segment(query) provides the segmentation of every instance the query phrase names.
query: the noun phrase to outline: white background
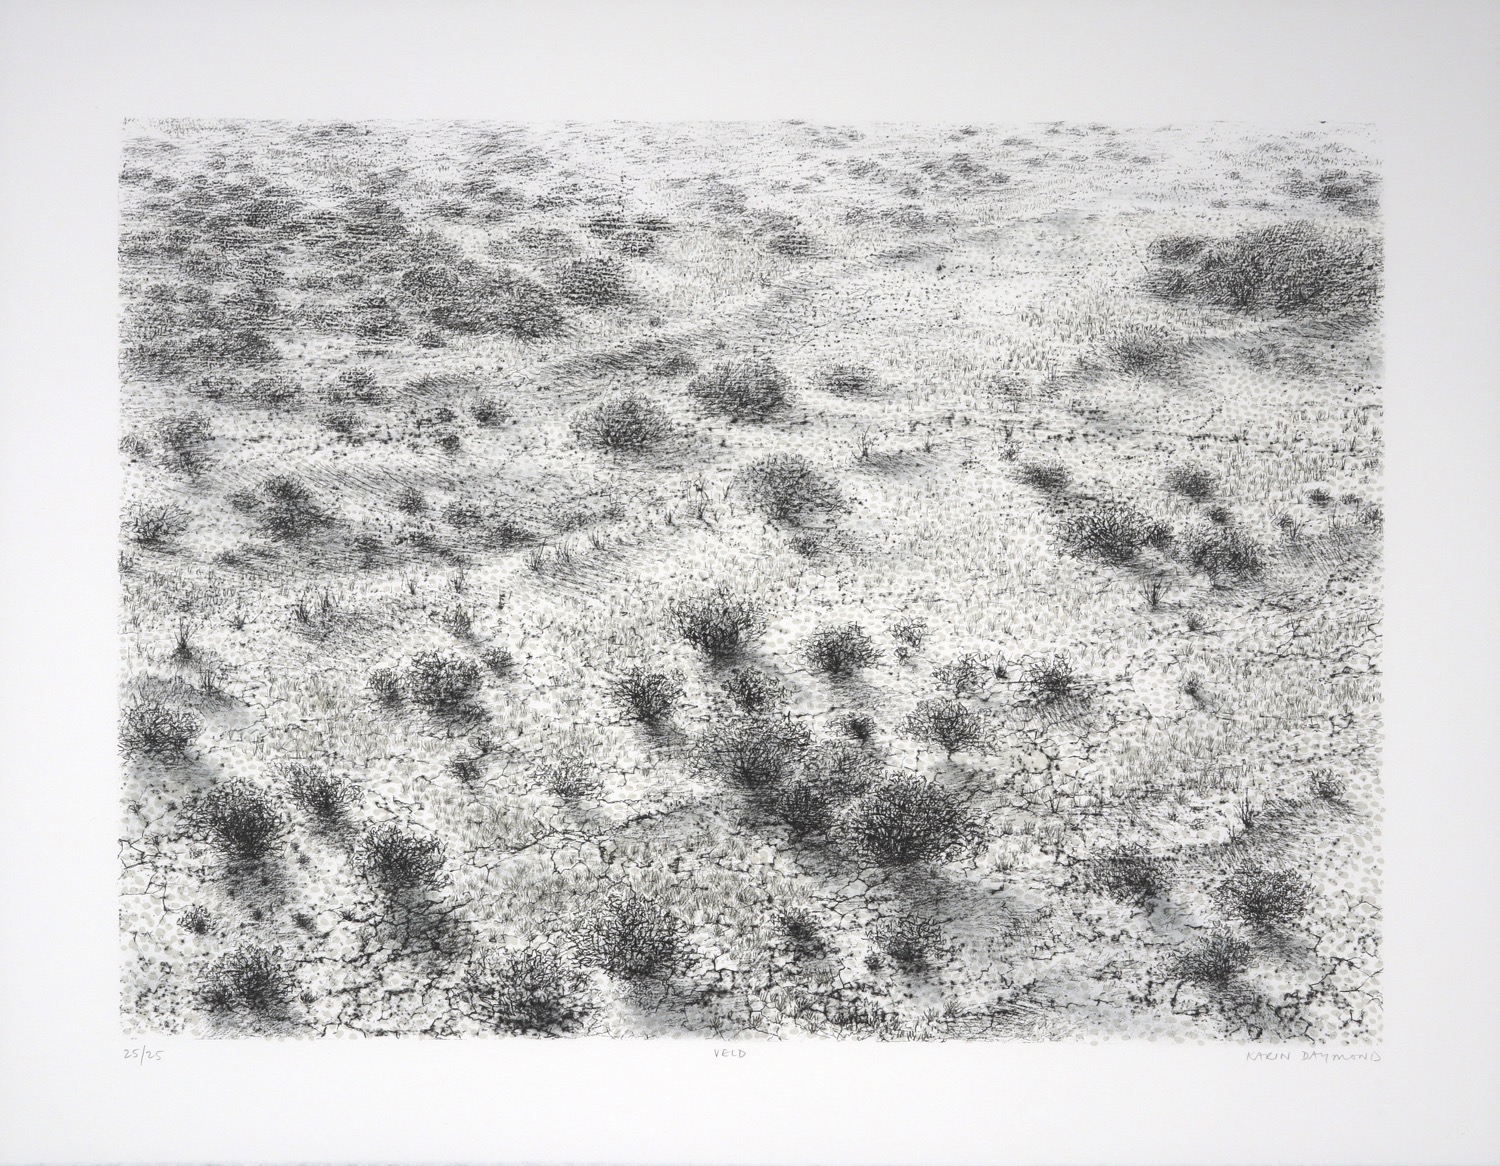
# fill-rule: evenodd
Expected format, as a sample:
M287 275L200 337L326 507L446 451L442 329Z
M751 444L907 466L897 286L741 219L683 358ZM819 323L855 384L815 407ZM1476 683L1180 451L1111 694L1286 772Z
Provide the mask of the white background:
M1500 234L1500 7L1435 3L865 3L4 3L0 0L0 714L0 1161L1223 1162L1500 1162L1500 950L1497 946L1497 636L1496 481ZM114 697L116 536L115 194L121 118L177 115L305 118L435 116L541 119L1080 120L1125 125L1226 119L1300 128L1321 121L1376 121L1384 138L1388 243L1387 1014L1380 1062L1248 1064L1243 1046L758 1044L728 1061L700 1042L150 1042L161 1063L127 1067L117 1020Z

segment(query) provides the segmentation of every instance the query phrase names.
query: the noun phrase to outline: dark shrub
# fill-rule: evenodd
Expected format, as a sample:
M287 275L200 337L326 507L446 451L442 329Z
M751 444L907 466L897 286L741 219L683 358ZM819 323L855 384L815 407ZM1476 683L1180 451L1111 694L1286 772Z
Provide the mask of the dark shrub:
M803 656L814 671L837 676L847 675L859 669L873 665L880 659L882 654L860 624L854 622L819 629L803 644Z
M747 503L771 521L795 525L815 512L838 510L844 505L839 489L819 473L809 460L796 454L777 453L766 456L741 468L734 477L734 486Z
M689 381L688 391L701 406L710 411L728 414L734 419L763 419L786 405L790 384L774 364L763 358L750 358L739 362L720 364Z
M1225 988L1238 976L1248 969L1254 953L1249 944L1226 929L1216 928L1206 937L1199 940L1181 954L1174 965L1176 971L1183 979L1218 988Z
M1017 477L1023 484L1047 493L1060 493L1068 487L1072 478L1071 472L1059 462L1053 461L1024 463L1017 472Z
M158 701L142 701L127 709L123 715L120 733L121 746L130 754L152 757L159 760L177 760L182 758L201 730L201 720L190 710L172 708Z
M763 712L778 705L787 693L786 687L777 680L754 668L742 667L733 670L724 681L723 689L737 708L744 712L753 713Z
M699 768L748 789L772 786L791 776L810 745L811 735L807 727L785 716L759 714L713 723L699 741L697 751Z
M470 963L463 981L470 1013L483 1023L503 1031L529 1034L560 1035L578 1030L591 1008L588 977L552 950L535 948L522 951L488 952Z
M864 366L846 365L841 364L830 367L820 377L819 384L825 391L842 396L856 396L868 394L878 388L878 380L873 372Z
M208 419L198 413L192 412L158 420L154 428L155 436L162 448L164 460L169 467L190 472L200 469L206 459L204 448L214 437Z
M753 597L736 595L724 584L709 592L672 601L671 610L680 634L689 644L716 659L723 659L734 655L764 632L764 621L759 604Z
M657 444L672 431L670 419L662 408L644 394L633 390L607 397L579 411L571 420L571 428L581 444L609 451L641 451Z
M441 873L445 859L445 851L439 839L424 836L393 823L388 823L372 830L362 839L358 857L358 864L367 877L384 893L397 894L435 885Z
M841 719L839 726L850 738L862 744L867 743L873 739L877 728L875 721L868 713L860 712L851 712Z
M553 281L559 295L567 302L576 306L597 309L610 307L628 302L631 298L623 270L615 261L605 258L583 258L563 265L557 272Z
M1169 489L1195 502L1204 502L1214 497L1218 487L1217 480L1211 472L1202 467L1185 465L1171 467L1166 478L1166 484Z
M1061 540L1070 553L1113 565L1121 565L1133 562L1145 546L1164 547L1170 545L1171 531L1165 524L1149 518L1128 504L1114 502L1101 504L1068 516L1061 526Z
M215 922L212 914L200 905L193 905L183 912L180 918L180 924L184 929L192 934L202 936L212 930Z
M354 783L347 778L333 775L314 765L296 762L282 765L280 775L286 783L291 799L321 825L330 826L341 822L356 798L357 792Z
M1091 862L1088 873L1088 882L1091 887L1118 900L1144 907L1165 894L1168 886L1167 864L1140 845L1126 845L1102 854Z
M1039 709L1057 708L1081 702L1089 696L1087 682L1078 674L1069 660L1060 654L1028 664L1022 679L1022 698Z
M881 864L899 867L948 857L969 843L974 827L951 793L937 783L916 777L890 777L878 785L856 803L846 823L846 831L855 848Z
M914 971L926 968L938 952L942 937L941 929L934 922L911 916L904 916L878 922L872 930L872 937L877 947L903 970Z
M1213 891L1213 897L1227 913L1248 923L1259 926L1289 923L1302 916L1308 908L1311 897L1311 886L1294 871L1245 867L1236 871Z
M960 697L976 692L991 672L975 654L965 654L952 662L934 669L933 678L938 685L955 697Z
M285 541L302 539L319 527L328 525L332 520L313 499L305 486L297 479L284 475L277 475L265 480L260 487L261 502L256 511L256 516L266 534L275 539Z
M477 423L484 427L494 427L499 425L510 416L510 410L505 402L494 398L483 398L473 403L470 408L470 414Z
M394 669L385 668L376 670L370 674L368 682L372 694L378 703L388 706L399 703L402 695L400 677Z
M432 712L447 713L458 711L471 702L480 689L481 678L478 666L467 659L435 652L426 652L415 655L405 671L402 686L405 696Z
M1210 529L1193 532L1186 541L1185 551L1188 562L1197 570L1204 571L1215 584L1225 585L1256 579L1263 573L1265 564L1262 548L1248 535L1233 526L1216 526Z
M242 396L247 402L269 409L287 408L300 399L303 390L300 385L289 377L280 375L275 375L260 378L250 383L243 389Z
M398 493L395 499L396 508L404 514L413 515L423 513L427 507L426 499L422 493L417 487L408 485L402 488Z
M786 782L777 788L775 798L775 810L797 836L827 833L834 821L835 800L828 790L816 782L803 778L798 778Z
M640 979L672 971L684 956L685 927L680 920L656 900L637 892L615 894L584 920L577 938L579 953L584 962L627 980Z
M632 719L647 725L656 725L669 718L684 694L684 689L680 678L646 671L635 666L625 675L613 681L608 689L610 699Z
M191 815L195 830L228 856L240 860L264 859L285 831L286 823L274 797L242 779L231 779L200 798Z
M277 1012L291 1000L295 989L295 979L282 963L279 954L256 946L241 946L223 955L208 968L199 986L200 997L206 1006L215 1010L241 1011L263 1016Z
M822 934L822 929L814 912L806 906L793 905L778 908L773 915L773 923L777 932L801 955L820 955L827 949Z
M938 746L949 756L957 752L978 749L985 743L987 735L984 718L957 698L941 697L920 702L904 723L905 732L918 740Z
M579 757L566 757L542 768L542 775L546 788L555 795L566 800L596 797L603 788L603 784L589 764Z
M133 542L149 549L158 549L175 539L188 529L189 519L187 512L180 507L172 504L136 505L127 515L125 523L126 536Z

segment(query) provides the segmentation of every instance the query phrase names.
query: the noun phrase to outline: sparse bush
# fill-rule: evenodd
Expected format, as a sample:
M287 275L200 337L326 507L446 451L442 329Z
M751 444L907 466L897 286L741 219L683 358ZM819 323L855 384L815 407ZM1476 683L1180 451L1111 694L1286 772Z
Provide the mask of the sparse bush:
M904 615L891 624L888 630L891 636L900 643L913 650L920 650L929 633L928 623L925 619L908 615Z
M726 584L708 592L671 601L671 610L680 634L689 644L716 659L728 658L739 652L764 631L764 620L759 603L753 597L736 595Z
M341 822L356 799L357 790L353 782L347 778L330 774L317 766L298 762L284 764L280 769L280 776L285 780L291 799L321 825L332 826Z
M1148 546L1163 548L1171 545L1171 530L1165 524L1149 518L1128 504L1115 502L1101 504L1068 516L1061 526L1061 541L1073 555L1090 558L1112 565L1123 565L1134 561L1142 549Z
M254 405L273 410L288 408L299 400L303 393L302 386L288 376L280 375L274 375L256 379L244 387L241 394L244 400Z
M1227 913L1247 923L1258 926L1289 923L1302 916L1308 908L1311 897L1311 888L1304 878L1294 871L1241 867L1214 890L1213 897Z
M1223 928L1216 928L1207 936L1197 941L1180 955L1174 965L1176 971L1183 979L1219 988L1227 987L1234 979L1248 969L1254 953L1249 943Z
M808 459L796 454L777 453L766 456L741 468L735 476L734 485L745 501L771 521L795 525L813 513L837 510L844 506L843 499L837 487L821 475Z
M469 704L478 693L481 680L478 667L472 662L455 656L434 652L425 652L415 655L405 671L402 688L408 698L430 711L438 713L453 713Z
M275 798L241 778L228 780L199 799L191 815L193 827L203 837L231 858L248 861L262 859L268 855L285 830L286 823Z
M724 681L723 689L737 708L745 713L757 713L769 710L779 704L787 694L787 688L777 680L754 668L742 667L733 670Z
M127 537L136 544L151 549L158 549L175 539L187 530L190 518L185 510L173 504L137 505L127 514L125 528Z
M579 411L571 420L572 431L581 444L599 449L617 452L633 452L648 449L660 443L671 431L671 422L665 411L647 396L633 390L607 397Z
M805 258L814 255L817 249L817 240L808 232L797 227L772 234L766 242L767 249L774 254L795 258Z
M158 701L148 700L135 703L123 715L120 734L121 745L128 753L163 760L180 760L201 731L202 723L196 714L187 709L176 709Z
M1049 658L1031 663L1026 668L1022 682L1023 698L1037 709L1056 709L1085 701L1089 695L1087 682L1076 671L1071 662L1064 656L1054 655Z
M591 1009L588 976L551 949L533 948L522 951L488 952L472 961L465 973L464 986L471 1015L482 1022L505 1032L561 1035L578 1030Z
M740 786L753 789L772 786L790 777L810 745L811 735L808 728L787 716L758 714L745 716L712 724L699 742L697 751L700 768Z
M1169 489L1195 502L1203 502L1212 499L1217 491L1218 485L1216 477L1207 469L1199 466L1180 465L1170 468L1166 478L1166 484Z
M579 757L565 757L543 768L542 775L546 788L557 797L569 800L595 797L602 791L602 783L590 765Z
M514 670L516 663L514 655L507 649L496 647L492 647L480 652L480 661L497 677L506 677Z
M1126 845L1104 853L1093 860L1088 870L1088 880L1091 887L1118 900L1144 907L1163 896L1168 886L1167 868L1165 862L1139 845Z
M984 718L957 698L941 697L920 702L904 723L905 731L914 738L937 746L950 756L955 753L979 748L984 744L987 736Z
M295 990L295 978L282 962L279 953L247 944L224 954L208 968L199 986L199 997L207 1007L216 1010L246 1012L261 1016L272 1015L289 1003Z
M1125 329L1107 345L1106 352L1111 364L1122 371L1139 375L1165 372L1177 363L1180 357L1180 348L1168 334L1158 329L1146 327L1134 327Z
M1194 531L1185 542L1186 559L1196 570L1203 571L1216 585L1226 585L1256 579L1264 572L1264 553L1258 543L1246 533L1234 526L1215 526L1205 530Z
M947 858L970 842L975 828L951 793L937 783L922 778L901 776L885 779L856 803L846 823L847 836L857 850L884 865L899 867Z
M657 725L669 718L684 694L684 689L680 678L661 673L649 673L637 666L612 682L608 690L610 699L632 719L649 726Z
M942 688L956 698L973 693L981 686L990 671L975 654L966 654L953 661L933 670L933 680Z
M361 841L358 857L358 866L377 888L387 894L398 894L435 885L441 874L445 860L445 852L440 839L421 835L392 822L370 830Z
M803 656L814 671L836 676L848 675L859 669L873 665L881 658L881 653L861 625L853 622L819 629L803 644Z
M689 381L688 391L701 406L710 411L728 414L734 419L764 419L787 404L790 385L785 377L770 361L763 358L750 358L739 362L720 364Z
M184 930L199 936L205 935L214 927L214 920L212 914L200 905L193 905L183 912L179 921Z
M627 980L641 979L673 971L685 954L685 925L655 898L636 892L611 895L605 904L588 915L580 928L577 940L580 955L584 962Z
M356 367L340 373L329 392L329 398L334 404L352 400L365 404L377 404L382 400L383 395L372 371L363 367Z
M494 398L483 398L473 403L470 409L470 414L481 427L494 427L499 425L510 416L510 411L505 402Z
M846 798L865 792L881 774L883 767L879 758L853 741L833 739L822 741L805 756L804 767L807 777L836 798Z
M408 485L402 488L398 493L395 499L396 508L404 514L415 515L423 513L427 507L426 499L422 493L417 487Z
M337 436L348 439L357 435L360 428L360 418L352 412L347 410L334 410L324 414L322 421L325 427Z
M1017 471L1018 480L1029 487L1047 493L1060 493L1067 489L1072 479L1071 472L1062 463L1055 461L1040 461L1023 463Z
M941 946L942 932L936 923L909 915L878 922L872 930L872 937L877 947L903 970L916 971L928 967Z

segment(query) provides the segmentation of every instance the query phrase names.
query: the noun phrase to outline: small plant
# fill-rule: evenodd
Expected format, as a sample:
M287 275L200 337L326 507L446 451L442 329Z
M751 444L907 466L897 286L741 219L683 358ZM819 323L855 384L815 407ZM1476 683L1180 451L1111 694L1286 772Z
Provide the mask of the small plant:
M698 763L702 769L742 787L753 789L772 786L790 777L812 741L808 728L785 715L758 714L712 724L698 744Z
M482 427L491 428L501 425L510 415L510 409L504 401L494 398L481 398L473 403L470 408L470 416Z
M275 1014L291 1001L295 988L295 979L282 963L280 954L257 946L249 945L238 947L218 958L207 970L199 986L200 998L206 1006L214 1010L246 1012L261 1016Z
M167 761L180 760L201 731L203 722L190 710L173 708L161 702L148 700L133 704L123 715L119 740L126 753Z
M901 645L913 651L919 651L926 640L929 633L928 622L923 618L907 615L903 615L890 625L888 629L890 635Z
M787 688L777 680L754 668L740 667L731 671L723 683L723 689L735 706L742 712L757 713L766 711L777 706L787 695Z
M1241 867L1214 890L1213 897L1228 914L1254 926L1291 923L1303 915L1308 908L1312 891L1307 881L1294 871Z
M484 649L480 654L481 663L494 675L501 678L508 676L514 671L516 664L515 656L506 649L498 647Z
M1017 471L1017 478L1025 485L1044 493L1057 494L1067 489L1072 479L1071 472L1062 463L1055 461L1024 462Z
M604 786L591 766L580 757L565 757L544 767L542 771L543 784L553 795L568 801L596 797Z
M409 515L415 515L423 513L427 507L426 499L422 493L417 487L409 485L402 488L397 494L395 500L396 508L402 513Z
M803 644L803 656L814 671L834 676L846 676L861 668L873 665L881 658L881 653L861 625L852 622L819 629Z
M334 403L340 403L351 400L364 404L378 404L382 399L383 395L373 372L366 367L357 367L340 372L329 392L329 399Z
M826 391L839 396L859 396L868 394L878 388L878 381L874 373L866 367L840 364L831 367L822 374L819 381L820 386Z
M1024 699L1037 709L1058 709L1084 702L1088 696L1088 685L1065 656L1054 655L1049 658L1031 663L1025 670L1022 685Z
M877 947L899 967L908 971L917 971L928 967L939 950L942 938L942 931L935 922L908 915L878 922L872 930L872 937Z
M322 826L331 827L341 823L356 799L357 790L353 782L347 778L333 775L314 765L293 761L281 766L280 775L285 782L292 800Z
M465 659L436 652L424 652L415 655L405 671L401 687L408 699L432 712L448 714L460 711L472 701L480 689L480 673L477 665Z
M741 468L733 480L734 487L747 503L770 521L790 525L797 525L816 513L840 510L846 505L838 488L821 475L807 458L794 454L778 453L766 456Z
M726 584L708 592L671 601L671 612L681 635L689 644L715 659L731 658L764 632L764 620L759 603L753 597L736 595Z
M1166 576L1158 571L1151 571L1141 576L1139 583L1140 588L1149 610L1155 611L1159 610L1169 590L1169 582Z
M238 777L225 782L201 798L191 814L193 825L200 834L232 859L250 861L263 859L269 854L285 830L286 822L275 799L268 793Z
M497 1029L514 1033L561 1035L578 1030L591 1009L588 976L550 948L532 948L522 951L491 951L476 958L467 968L463 982L469 1009L474 1018Z
M1236 527L1215 526L1207 529L1194 532L1187 541L1185 551L1189 563L1197 570L1204 572L1216 586L1225 586L1257 578L1264 572L1265 562L1263 550L1251 537Z
M362 840L357 858L359 867L377 888L387 895L395 895L435 885L441 875L445 860L445 851L439 839L421 835L392 822L372 829Z
M1168 887L1166 863L1139 845L1126 845L1107 852L1094 859L1089 868L1089 883L1093 888L1118 900L1144 907L1163 896Z
M626 980L642 979L671 972L685 955L685 925L656 899L637 892L615 893L600 907L587 916L579 930L577 943L582 961Z
M1249 944L1225 928L1215 928L1211 933L1186 949L1175 962L1175 970L1183 979L1222 989L1249 968L1254 952Z
M976 654L965 654L952 662L934 669L933 678L938 685L956 698L971 694L977 690L991 673Z
M1347 794L1347 784L1328 771L1319 771L1309 777L1309 790L1315 798L1333 804L1342 803Z
M160 549L186 531L189 524L188 513L180 507L172 504L157 505L139 505L133 508L127 516L125 524L125 535L136 544L149 549Z
M164 461L171 468L190 473L200 470L206 459L204 448L214 437L208 420L200 413L191 412L161 419L154 427L155 438L162 447Z
M826 949L821 927L816 915L810 908L800 905L778 907L773 916L773 923L777 932L800 955L816 956L822 954Z
M393 669L383 668L372 672L367 680L372 695L379 704L389 707L398 704L402 698L401 676Z
M261 504L257 508L257 516L266 534L278 540L289 541L304 538L317 528L329 524L330 518L314 500L305 486L297 479L284 475L277 475L265 480L260 487Z
M648 726L658 725L669 718L684 694L684 689L680 678L660 673L647 672L637 666L612 682L608 690L611 700L632 719Z
M571 428L580 444L612 452L639 452L658 445L671 431L671 422L665 411L645 394L632 390L607 397L579 411L571 420Z
M851 739L862 744L867 744L874 738L877 728L874 718L867 713L855 711L847 714L838 723L838 727Z
M901 776L886 779L856 803L846 823L847 835L857 850L884 865L899 867L943 859L957 852L973 839L974 827L951 793L939 784L922 778Z
M346 439L352 439L359 433L361 422L359 416L350 410L340 409L330 411L324 414L322 422L327 429L338 437Z
M1216 477L1207 469L1199 466L1185 465L1171 467L1166 478L1166 486L1172 491L1194 502L1206 502L1217 494L1218 484Z
M200 905L193 905L182 913L179 922L183 929L194 935L202 936L207 934L214 927L214 919L210 912Z
M984 718L957 698L940 697L920 702L904 723L904 730L915 739L938 746L950 757L955 753L977 749L983 746L988 736Z
M1142 549L1148 545L1163 550L1171 545L1171 530L1163 523L1150 519L1133 507L1123 503L1104 503L1071 515L1062 523L1061 538L1064 546L1073 554L1113 565L1127 564L1134 561Z
M769 361L762 358L752 358L737 362L721 364L696 376L689 382L688 391L707 411L728 414L733 419L762 420L787 405L790 385L784 375Z

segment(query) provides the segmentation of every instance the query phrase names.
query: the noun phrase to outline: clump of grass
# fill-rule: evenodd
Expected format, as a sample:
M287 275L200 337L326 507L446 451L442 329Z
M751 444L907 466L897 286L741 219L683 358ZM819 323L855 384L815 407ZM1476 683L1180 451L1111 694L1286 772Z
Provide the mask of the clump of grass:
M919 651L928 637L929 631L928 623L925 619L909 615L903 615L891 624L888 629L889 634L903 647L912 651Z
M811 743L811 734L807 727L786 715L753 714L715 723L710 726L697 745L697 763L701 770L749 790L773 786L792 776Z
M194 935L202 936L208 934L214 925L214 919L211 913L201 905L193 905L182 913L179 922L183 929Z
M154 434L163 451L163 457L168 467L190 473L198 472L206 460L205 446L213 439L212 427L206 417L196 411L160 419L154 427Z
M1089 696L1089 685L1067 658L1060 654L1028 664L1022 679L1022 698L1037 710L1058 710L1085 702Z
M859 396L866 395L876 390L879 382L873 371L866 367L857 365L837 364L825 370L819 378L819 386L826 391L839 396Z
M685 956L686 927L672 912L654 898L638 892L612 894L606 902L587 916L578 931L577 944L582 961L625 980L638 980L669 973L677 967Z
M565 264L557 270L553 282L558 294L569 304L590 309L601 309L629 303L632 298L623 268L613 260L601 257L578 259Z
M846 714L838 723L838 727L851 739L862 744L866 744L874 738L877 728L874 718L867 713L857 711Z
M597 797L602 790L603 784L591 765L580 756L566 756L543 767L541 773L544 787L554 795L567 801Z
M729 415L733 419L761 420L786 406L791 384L772 362L763 358L749 358L738 362L722 363L694 377L688 384L688 392L705 410Z
M842 509L844 501L838 488L821 474L808 459L796 454L776 453L759 459L741 468L734 477L734 487L749 505L773 522L796 525L815 513Z
M1137 843L1113 849L1098 856L1089 864L1088 883L1099 891L1121 901L1144 907L1163 896L1168 888L1168 870L1165 862Z
M932 675L938 686L957 698L971 694L977 690L991 673L976 654L968 653L945 665L935 668Z
M161 549L186 531L189 524L188 513L182 508L174 504L139 504L132 508L126 516L125 532L130 541L148 549Z
M321 826L332 827L342 823L357 797L357 788L349 778L331 774L320 767L308 763L292 762L280 766L280 776L285 781L291 799Z
M731 671L724 681L722 687L735 706L742 712L757 713L767 711L779 705L787 694L787 689L781 682L759 670L751 667L740 667Z
M263 481L260 487L256 516L266 534L279 541L292 541L304 538L317 528L329 524L331 519L312 497L305 485L295 478L287 475L275 475Z
M1121 565L1133 562L1146 546L1162 549L1171 546L1172 532L1166 524L1149 518L1134 507L1121 502L1109 502L1076 512L1065 519L1060 532L1063 544L1073 555L1095 559L1106 564Z
M372 695L378 704L389 707L398 704L402 698L401 678L396 670L388 668L373 670L368 679L368 685Z
M1065 491L1072 481L1072 473L1059 461L1035 461L1023 463L1016 472L1017 479L1023 484L1044 493L1057 494Z
M759 602L754 597L737 595L725 584L705 593L680 598L671 602L671 612L679 632L685 641L714 659L724 659L734 656L764 632L765 622Z
M401 691L412 701L433 713L455 713L470 704L479 691L481 683L479 668L473 662L456 656L435 652L425 652L414 655L401 680Z
M609 396L579 411L571 420L571 428L580 444L612 452L638 452L657 446L671 431L671 422L664 409L644 394L632 390Z
M423 835L394 823L387 823L368 832L361 841L356 863L368 879L384 894L394 895L434 886L441 875L445 861L445 851L440 839Z
M680 678L662 673L649 672L637 666L610 684L607 695L630 719L649 726L656 726L669 719L685 692Z
M286 821L275 798L242 778L232 778L201 797L191 813L193 828L203 837L230 858L245 861L261 860L268 856L285 831Z
M166 761L181 760L202 729L201 719L190 710L174 708L159 701L145 700L134 704L123 713L120 731L120 744L128 754Z
M1205 467L1190 465L1178 465L1170 468L1166 477L1166 484L1169 489L1194 502L1204 502L1213 498L1218 491L1218 482L1216 476Z
M1215 928L1210 934L1186 948L1174 962L1175 972L1184 979L1222 989L1230 984L1249 967L1254 953L1249 943L1225 928Z
M504 401L496 398L485 397L477 400L470 406L470 416L482 427L491 428L501 425L510 415L510 409Z
M942 931L935 922L910 915L904 915L881 921L872 930L872 938L876 946L900 968L907 971L918 971L928 967L941 949Z
M852 622L818 629L802 645L802 655L814 671L834 676L847 676L860 669L875 664L881 657L881 652L860 624Z
M845 824L846 835L856 850L883 865L900 867L947 858L971 843L975 828L952 794L938 783L918 777L896 776L882 781L855 804Z
M939 697L920 702L904 722L904 730L915 739L938 746L950 757L955 753L977 749L983 746L987 738L987 728L984 718L957 698Z
M592 1009L587 975L551 948L531 948L521 951L489 951L479 956L466 968L463 983L469 1013L492 1028L511 1033L556 1036L577 1031Z
M212 1010L244 1012L264 1017L277 1013L289 1003L295 991L295 978L282 962L280 954L254 945L244 945L224 954L210 965L199 984L199 997Z
M1263 574L1265 567L1264 551L1254 539L1242 530L1232 525L1218 525L1192 532L1185 541L1184 551L1187 560L1194 569L1204 572L1215 585L1225 586L1256 579Z
M801 905L778 906L771 919L776 931L793 949L798 955L811 956L819 955L826 951L826 944L823 937L823 930L815 913L808 907Z
M1110 364L1124 372L1139 375L1159 374L1169 370L1178 363L1181 354L1179 346L1167 333L1155 328L1139 326L1124 329L1105 348Z
M1291 923L1306 913L1313 895L1307 881L1296 872L1247 866L1235 871L1213 891L1213 897L1228 914L1254 926L1262 926Z

